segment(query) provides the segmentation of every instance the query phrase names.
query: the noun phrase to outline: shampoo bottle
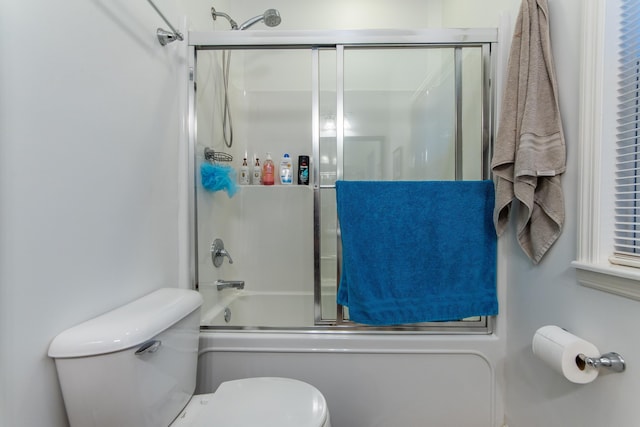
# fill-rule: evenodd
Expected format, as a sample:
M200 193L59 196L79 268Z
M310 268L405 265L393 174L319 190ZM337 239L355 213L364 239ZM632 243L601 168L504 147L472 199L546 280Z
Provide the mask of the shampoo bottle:
M289 185L293 183L293 166L289 154L285 153L281 161L279 170L280 174L280 180L281 184L285 185Z
M259 185L262 184L262 169L260 165L259 160L257 157L256 159L251 178L251 184L255 185Z
M309 156L301 155L298 159L298 185L309 185Z
M274 170L275 168L270 153L267 153L267 157L263 165L262 181L263 185L274 185Z
M240 169L239 179L239 183L242 185L246 185L250 183L250 176L249 167L247 163L247 158L243 158L243 163Z

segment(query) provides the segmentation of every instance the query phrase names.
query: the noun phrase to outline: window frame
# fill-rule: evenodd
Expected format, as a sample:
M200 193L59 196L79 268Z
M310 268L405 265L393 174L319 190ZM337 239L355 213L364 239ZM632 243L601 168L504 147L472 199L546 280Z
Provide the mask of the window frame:
M608 259L613 253L613 210L615 206L613 191L615 169L613 142L605 140L605 135L610 135L614 124L615 106L612 102L612 95L617 89L616 73L618 52L607 52L604 46L614 46L619 34L619 24L616 19L619 15L620 0L585 0L583 7L581 62L579 128L579 167L577 227L577 259L572 262L579 283L585 286L640 301L640 268L612 264ZM608 66L613 56L616 67Z

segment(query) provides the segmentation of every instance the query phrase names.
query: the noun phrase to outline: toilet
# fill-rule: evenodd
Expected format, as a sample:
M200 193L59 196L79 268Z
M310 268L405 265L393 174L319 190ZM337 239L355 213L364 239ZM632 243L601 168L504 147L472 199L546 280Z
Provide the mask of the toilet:
M304 382L288 378L268 377L240 379L222 383L214 393L194 395L197 367L201 297L197 291L165 287L128 304L62 332L51 343L48 354L55 362L64 401L71 427L159 427L163 426L180 427L253 427L257 426L290 427L330 427L329 411L324 396L314 387Z

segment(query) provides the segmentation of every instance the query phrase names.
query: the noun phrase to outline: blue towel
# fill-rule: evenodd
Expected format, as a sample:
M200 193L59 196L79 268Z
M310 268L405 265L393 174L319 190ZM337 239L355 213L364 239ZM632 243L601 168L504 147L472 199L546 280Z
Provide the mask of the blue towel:
M214 192L222 190L226 191L228 196L231 197L237 192L237 186L235 182L235 172L233 168L229 166L207 163L202 163L200 169L202 184L205 189L209 191Z
M342 268L337 302L349 308L349 318L355 322L374 325L389 325L436 321L459 320L468 317L498 314L496 283L496 236L493 224L494 189L492 181L422 181L418 182L400 181L337 181L336 186L337 207L342 239Z

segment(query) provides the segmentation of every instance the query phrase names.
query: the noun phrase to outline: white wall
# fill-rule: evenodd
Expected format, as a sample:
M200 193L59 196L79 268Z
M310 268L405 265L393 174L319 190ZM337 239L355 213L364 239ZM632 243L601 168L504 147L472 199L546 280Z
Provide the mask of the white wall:
M178 159L182 125L179 78L184 61L180 61L180 42L163 49L154 37L157 26L165 26L146 1L2 1L0 21L0 425L34 427L67 425L54 365L47 355L48 345L55 335L71 326L160 287L179 285L178 250ZM184 21L174 0L157 2L178 27Z
M507 393L506 406L509 427L528 427L605 426L632 427L640 425L637 397L640 393L640 372L636 368L639 362L640 342L636 339L640 315L638 302L580 286L569 263L576 258L576 246L578 149L581 143L578 139L580 21L582 2L578 0L550 0L551 34L557 68L561 107L568 149L568 169L563 179L563 186L566 199L566 222L563 234L539 266L535 267L522 255L512 233L503 239L511 242L511 249L507 307L510 320L508 327L508 345L506 363ZM627 362L628 370L622 374L601 375L595 382L587 385L572 384L548 368L531 353L531 339L536 329L546 324L556 324L593 343L602 351L616 351L623 355Z
M179 42L163 49L156 44L154 28L164 26L146 2L22 1L3 1L0 16L0 302L0 425L41 426L65 426L66 420L53 364L45 355L50 341L61 330L161 286L174 286L179 281L177 157L181 125L178 104ZM579 286L569 262L575 258L578 124L578 96L579 0L551 0L552 33L569 154L568 170L564 178L567 212L565 232L539 267L532 267L513 242L512 234L501 239L511 252L507 305L502 307L510 319L507 363L507 419L512 427L544 426L635 426L639 422L634 398L639 394L640 383L635 366L640 349L635 328L640 318L636 302ZM531 354L530 341L535 329L544 324L556 323L597 344L603 350L619 351L630 365L625 374L607 375L586 386L574 386L550 371ZM322 12L342 2L313 2L314 11L302 7L298 20L275 0L283 15L283 28L306 28L303 15L322 18ZM189 15L198 29L209 29L208 6L201 2ZM406 6L417 12L408 26L420 27L432 2L415 1ZM245 1L236 19L240 21L263 11L264 4ZM157 2L179 26L181 19L173 0ZM375 14L374 27L388 26L388 10ZM352 13L372 12L369 2L353 2ZM220 10L224 10L232 2L217 2ZM342 27L355 27L347 22L337 22Z

